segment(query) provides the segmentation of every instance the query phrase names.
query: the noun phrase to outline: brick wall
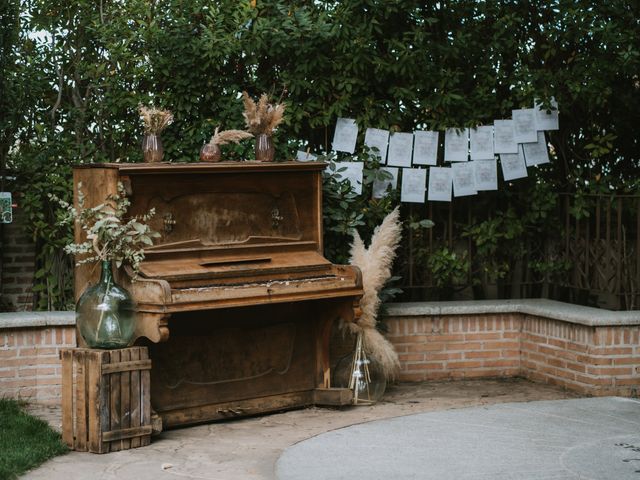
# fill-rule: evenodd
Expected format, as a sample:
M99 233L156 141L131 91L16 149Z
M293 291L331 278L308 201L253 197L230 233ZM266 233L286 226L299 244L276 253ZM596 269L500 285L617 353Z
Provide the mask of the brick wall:
M443 316L387 318L387 324L389 328L388 337L398 352L401 364L400 381L417 381L484 377L513 376L520 372L520 339L521 319L518 315L507 314L505 315L471 316Z
M51 326L41 327L0 329L0 397L20 398L33 402L44 404L59 404L61 396L61 365L59 357L59 349L76 347L75 328L72 324L64 326Z
M526 316L523 323L522 340L522 374L530 379L563 386L584 393L596 395L611 395L636 396L640 389L640 326L618 326L596 327L574 324L532 316Z
M398 352L401 364L400 381L416 381L469 378L522 376L535 381L558 385L584 394L634 396L640 393L640 325L590 326L520 313L499 314L395 316L385 319L389 329L388 337Z
M1 278L0 287L0 311L26 311L32 309L32 293L35 258L35 247L30 237L25 230L20 209L14 209L13 223L2 225L1 252L0 274Z

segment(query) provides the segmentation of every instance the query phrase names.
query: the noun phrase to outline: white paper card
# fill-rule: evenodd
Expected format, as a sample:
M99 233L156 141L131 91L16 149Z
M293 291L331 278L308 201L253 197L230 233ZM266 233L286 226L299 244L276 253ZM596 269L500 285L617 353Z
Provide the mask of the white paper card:
M392 179L378 180L374 180L372 187L372 194L373 198L383 198L387 193L387 189L389 185L393 189L397 189L398 167L381 167L380 170L388 172L392 175Z
M333 150L337 152L338 151L350 153L354 153L358 132L358 128L355 119L338 118L336 125L332 146Z
M526 143L522 145L523 147L524 155L527 167L549 163L549 159L545 135L543 131L539 131L537 134L537 143Z
M340 181L348 180L356 194L362 194L363 170L364 163L360 162L340 162L336 164L336 171ZM344 167L346 170L340 172Z
M378 149L378 155L380 158L381 163L385 163L386 161L388 141L389 139L389 131L380 129L372 128L367 128L365 136L364 144L369 147L376 148Z
M470 156L471 160L494 159L494 149L493 130L493 126L479 126L474 129L470 129Z
M559 130L559 120L557 107L559 106L553 97L550 102L553 109L548 112L542 107L542 103L535 101L536 123L536 127L538 131L545 130Z
M500 161L504 180L507 181L527 177L527 171L522 146L520 145L516 154L500 154Z
M452 197L452 169L443 167L431 167L429 170L429 177L428 200L431 201L445 201L450 202Z
M12 197L11 192L0 192L0 223L12 223L13 219L12 214Z
M437 165L437 158L439 138L439 132L435 131L414 131L414 141L413 164L416 165Z
M317 156L308 152L302 151L297 151L296 158L297 161L304 162L316 161L317 160Z
M470 163L474 165L475 181L475 186L478 191L482 191L497 190L497 164L495 159L490 160L476 160Z
M537 137L535 109L531 108L532 109L522 109L512 110L512 115L514 123L515 141L518 143L523 143L536 142Z
M445 153L444 160L452 162L468 161L468 143L469 129L466 128L458 132L456 129L447 129L445 133Z
M427 171L426 169L412 168L404 168L402 174L401 198L401 202L424 203L426 184L426 175Z
M514 120L494 120L494 152L499 154L508 153L516 154L518 151L518 145L515 139Z
M477 194L477 190L475 184L475 170L472 163L458 163L452 165L453 185L454 197L473 195Z
M409 133L396 132L390 135L388 153L387 164L391 166L410 167L411 163L413 144L413 134Z

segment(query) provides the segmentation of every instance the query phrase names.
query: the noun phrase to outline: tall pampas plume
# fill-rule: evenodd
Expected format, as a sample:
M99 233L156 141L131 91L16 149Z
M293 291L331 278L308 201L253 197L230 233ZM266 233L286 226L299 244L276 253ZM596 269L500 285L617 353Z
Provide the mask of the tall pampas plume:
M396 250L401 238L401 224L399 218L399 207L396 207L374 231L369 247L367 249L359 234L354 231L354 238L350 252L350 264L356 266L361 270L364 293L360 305L363 314L357 322L349 323L344 326L354 333L362 333L365 350L368 356L379 363L386 378L393 379L399 367L398 356L390 342L376 329L377 314L380 304L379 293L391 276L391 270L396 254Z

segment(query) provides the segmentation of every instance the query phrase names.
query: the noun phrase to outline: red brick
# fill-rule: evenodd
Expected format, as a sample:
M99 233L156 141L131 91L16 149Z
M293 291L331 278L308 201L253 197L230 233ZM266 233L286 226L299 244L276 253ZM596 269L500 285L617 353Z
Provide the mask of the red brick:
M406 371L434 370L444 370L444 363L406 363Z
M501 338L501 333L495 332L489 332L485 333L468 333L464 335L464 341L478 341L497 340Z
M425 358L425 354L415 353L413 354L400 354L398 355L400 362L417 361L423 361Z
M493 350L489 351L472 351L464 353L464 359L483 358L501 358L501 352L497 350Z
M461 352L457 353L430 353L425 356L429 360L454 360L461 359L463 358L463 354L464 353Z
M451 369L478 368L483 366L481 361L450 361L452 362L447 362L446 368Z
M499 342L487 342L483 343L483 350L504 349L520 349L520 343L512 341L501 341Z
M459 343L450 343L446 345L447 351L459 351L480 350L482 347L482 343L476 342L461 342Z

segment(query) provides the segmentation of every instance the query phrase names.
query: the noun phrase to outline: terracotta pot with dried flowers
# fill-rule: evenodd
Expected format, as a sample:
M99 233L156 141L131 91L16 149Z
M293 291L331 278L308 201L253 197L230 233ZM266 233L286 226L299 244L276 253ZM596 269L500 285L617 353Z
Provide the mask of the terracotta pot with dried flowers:
M275 150L273 143L272 136L273 132L282 121L285 108L283 103L270 104L267 94L262 94L257 104L244 90L243 95L243 101L245 109L243 113L248 131L254 135L256 139L255 153L257 161L273 161Z
M170 111L157 109L154 106L148 107L139 104L139 113L144 125L144 135L142 145L143 157L145 162L161 162L164 154L162 143L159 135L173 120L173 116Z
M248 138L253 137L252 133L240 130L233 130L219 131L219 127L216 127L214 134L209 142L203 146L200 152L200 160L204 162L218 162L221 158L221 152L219 146L231 143L238 143L242 140Z

